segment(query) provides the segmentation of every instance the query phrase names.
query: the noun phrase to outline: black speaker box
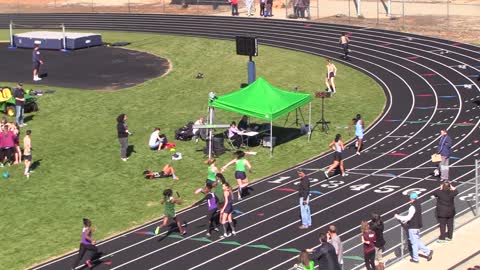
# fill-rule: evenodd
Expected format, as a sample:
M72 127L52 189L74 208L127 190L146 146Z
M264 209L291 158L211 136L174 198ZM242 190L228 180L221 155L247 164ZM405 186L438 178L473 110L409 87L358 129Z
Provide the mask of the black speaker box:
M254 56L258 56L258 46L256 37L247 37L237 36L236 39L236 46L237 54L240 55Z

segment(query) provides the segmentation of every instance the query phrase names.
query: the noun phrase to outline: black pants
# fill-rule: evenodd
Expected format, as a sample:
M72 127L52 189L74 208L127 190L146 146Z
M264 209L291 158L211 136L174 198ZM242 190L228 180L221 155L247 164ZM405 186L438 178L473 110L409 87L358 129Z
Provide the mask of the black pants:
M348 44L349 43L346 43L342 44L343 51L344 53L344 57L345 59L348 58L349 51Z
M7 162L11 162L13 159L12 157L14 153L14 148L1 148L0 151L0 161L2 164L5 160L6 158Z
M450 239L452 239L453 235L453 228L454 218L452 217L449 218L437 217L438 221L439 221L440 235L439 239L441 240L445 240L445 237L448 237ZM448 228L448 230L446 233L446 229Z
M369 253L368 254L364 254L365 265L367 269L368 270L375 270L375 251Z
M121 158L127 158L128 141L128 137L122 137L118 138L118 139L121 146Z
M90 245L80 244L79 253L77 258L74 262L72 268L73 268L77 267L80 261L87 251L90 251L91 253L87 260L91 260L96 254L98 251L96 246L92 245Z
M214 223L218 226L219 222L218 218L220 217L215 213L217 213L217 209L213 209L208 211L207 216L208 224L207 233L209 233L215 228Z
M260 3L260 16L264 16L265 10L265 3Z

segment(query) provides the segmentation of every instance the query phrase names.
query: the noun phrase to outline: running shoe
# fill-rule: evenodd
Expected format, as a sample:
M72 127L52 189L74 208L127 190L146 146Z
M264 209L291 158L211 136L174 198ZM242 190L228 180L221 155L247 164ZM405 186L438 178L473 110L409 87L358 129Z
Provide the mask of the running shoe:
M225 233L224 234L223 236L226 238L231 236L230 232L229 234Z
M181 234L182 236L187 234L187 231L185 229Z
M342 177L345 177L349 175L350 174L344 173L343 172Z
M327 171L324 171L324 172L326 179L329 179L329 176Z
M206 237L211 237L211 235L212 234L208 233L207 232Z
M156 236L157 235L158 235L160 231L160 226L157 226L154 232Z
M92 269L93 267L93 266L90 260L88 260L85 262L88 267L88 268Z
M236 235L236 231L232 230L234 231L231 232L234 237Z
M214 228L214 231L219 232L219 228L215 227L217 228Z

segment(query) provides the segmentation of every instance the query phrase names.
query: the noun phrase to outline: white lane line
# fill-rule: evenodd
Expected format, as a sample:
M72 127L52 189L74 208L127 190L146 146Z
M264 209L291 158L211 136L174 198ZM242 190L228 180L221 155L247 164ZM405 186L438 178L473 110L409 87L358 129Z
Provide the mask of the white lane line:
M395 195L399 192L405 190L410 187L418 184L423 181L423 179L401 188L396 192L391 193L369 204L357 209L349 214L330 221L317 227L316 228L290 240L283 243L275 247L256 256L244 261L229 269L235 269L245 264L258 258L275 250L290 243L306 236L321 229L330 224L332 224L350 215L380 202L393 195ZM237 247L231 250L216 257L189 269L195 269L204 264L212 261L224 256L226 254L239 249L256 241L270 235L282 230L285 228L298 223L298 221L295 221L286 226L271 232L261 237ZM313 216L324 211L326 209L332 208L329 206L311 215ZM383 184L381 183L367 190L369 191L375 187L381 186ZM397 178L398 177L394 177L393 179L386 181L387 183ZM427 163L430 161L426 161L422 165ZM464 159L471 155L464 157ZM365 192L361 192L357 194L364 193ZM353 197L358 196L357 195L351 196ZM153 267L149 270L154 269ZM349 199L345 199L345 201Z

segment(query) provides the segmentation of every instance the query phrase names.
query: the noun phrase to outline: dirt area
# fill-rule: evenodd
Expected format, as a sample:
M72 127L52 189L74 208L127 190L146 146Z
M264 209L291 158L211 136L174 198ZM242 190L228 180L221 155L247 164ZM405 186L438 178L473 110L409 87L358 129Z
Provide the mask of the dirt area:
M387 16L386 12L388 4L387 0L363 0L360 5L361 15L357 16L354 0L349 1L343 0L310 0L311 10L311 20L319 22L354 25L408 32L470 43L480 44L480 0L445 0L433 1L391 0L391 15ZM31 13L92 12L97 13L108 12L131 13L156 13L210 15L230 16L230 9L227 0L21 0L0 0L0 12L7 13ZM273 13L276 19L287 19L293 13L292 0L274 0L274 6ZM245 16L244 0L239 2L240 16ZM258 16L259 4L256 0L256 16ZM171 3L180 3L184 2L197 4L184 5Z

